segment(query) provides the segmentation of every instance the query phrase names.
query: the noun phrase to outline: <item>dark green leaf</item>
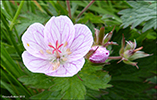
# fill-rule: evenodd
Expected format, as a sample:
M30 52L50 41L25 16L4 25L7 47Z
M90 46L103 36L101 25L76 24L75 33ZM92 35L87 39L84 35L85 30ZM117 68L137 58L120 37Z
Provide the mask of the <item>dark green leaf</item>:
M43 74L33 74L29 75L23 76L19 78L19 81L23 82L24 84L29 86L33 88L46 89L47 89L54 84L53 79L53 77L50 77Z
M105 23L103 22L105 21L101 20L101 16L95 16L95 15L91 13L88 13L84 15L86 16L82 18L77 22L80 23L86 23L88 20L92 22L93 23Z
M118 13L122 15L121 18L123 22L121 26L123 26L123 28L125 28L129 26L130 25L132 25L132 28L134 28L140 24L141 23L147 21L142 30L142 32L144 32L153 27L154 27L155 30L157 28L156 23L157 23L156 20L157 22L156 17L157 17L156 12L157 8L156 10L156 3L155 1L150 4L148 2L140 1L142 2L138 1L140 2L132 1L127 2L134 8L132 8L123 10Z
M45 90L45 91L42 92L38 94L31 97L31 99L36 99L41 100L45 99L43 100L58 100L62 98L63 97L59 94L61 93L57 91L53 91L55 92Z

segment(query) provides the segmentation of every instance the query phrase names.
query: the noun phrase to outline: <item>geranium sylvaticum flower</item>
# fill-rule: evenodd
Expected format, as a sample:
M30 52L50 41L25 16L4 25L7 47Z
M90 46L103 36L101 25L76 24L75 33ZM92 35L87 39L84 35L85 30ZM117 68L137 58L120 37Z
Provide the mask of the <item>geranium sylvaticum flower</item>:
M86 56L88 56L89 60L94 63L104 63L107 58L108 60L109 54L109 52L106 48L107 46L112 44L117 45L117 43L115 42L110 42L110 40L112 36L114 28L113 29L109 34L108 32L105 36L104 31L104 27L101 27L100 30L96 29L95 28L95 33L94 44L90 51Z
M92 34L89 28L85 25L81 24L77 24L73 25L72 21L66 16L61 16L55 17L53 16L46 24L45 26L39 23L35 23L30 26L29 27L22 37L22 41L26 51L23 52L22 56L24 64L30 71L38 73L45 73L46 75L53 76L64 77L68 77L72 76L76 74L80 71L83 66L85 61L84 57L86 54L90 49L93 43L93 39Z

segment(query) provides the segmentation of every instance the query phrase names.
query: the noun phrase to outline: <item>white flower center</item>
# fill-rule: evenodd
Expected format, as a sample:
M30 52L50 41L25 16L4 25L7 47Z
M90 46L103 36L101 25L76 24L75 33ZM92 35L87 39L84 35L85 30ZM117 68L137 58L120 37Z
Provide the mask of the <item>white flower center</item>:
M57 39L56 43L56 47L52 46L50 42L48 46L53 49L51 50L53 51L49 50L47 50L45 51L49 54L52 54L54 56L51 56L50 61L51 64L53 64L53 70L55 70L61 65L59 64L63 64L68 60L67 56L68 58L68 54L69 56L72 52L69 50L71 49L66 47L68 43L66 41L64 44L60 44L59 46L58 41ZM62 45L63 47L61 50ZM42 51L41 53L43 53Z

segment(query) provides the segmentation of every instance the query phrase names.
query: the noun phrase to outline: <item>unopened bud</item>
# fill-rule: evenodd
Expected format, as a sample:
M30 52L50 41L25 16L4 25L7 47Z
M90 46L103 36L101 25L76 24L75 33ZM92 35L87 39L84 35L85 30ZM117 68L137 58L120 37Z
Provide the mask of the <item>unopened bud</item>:
M109 51L104 47L100 46L99 47L98 49L97 48L98 46L94 46L90 49L93 50L97 49L96 51L95 51L93 55L90 56L89 60L94 63L104 63L107 58L108 60L109 55Z

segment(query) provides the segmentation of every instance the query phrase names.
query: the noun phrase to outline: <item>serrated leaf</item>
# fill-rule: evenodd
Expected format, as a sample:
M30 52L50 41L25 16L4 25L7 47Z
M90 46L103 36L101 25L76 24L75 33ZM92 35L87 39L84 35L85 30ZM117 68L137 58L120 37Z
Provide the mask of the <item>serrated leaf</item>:
M53 91L61 91L60 93L63 97L63 99L73 99L71 100L76 99L84 99L84 97L86 93L86 89L81 80L75 75L75 76L68 78L56 78L54 79L55 85L54 85L48 90Z
M52 100L52 99L55 100L61 99L61 97L60 92L56 91L54 92L45 90L45 91L42 92L38 94L31 97L31 99L44 100L42 99L47 100L51 99Z
M32 73L31 75L26 75L19 78L19 81L23 82L25 86L26 85L29 86L33 88L43 89L47 89L54 84L53 79L53 77L50 77L43 74L36 74Z
M142 30L142 32L144 32L153 27L154 27L155 30L157 28L157 24L156 26L157 22L156 19L157 21L156 17L155 19L152 19L145 23L145 25Z
M81 72L80 71L79 75L83 81L83 84L89 88L94 90L105 89L112 86L113 85L107 84L109 82L111 78L108 74L108 73L103 71L102 68L102 66L98 66L92 65L88 63L86 63L83 68Z
M157 18L156 9L157 11L156 7L155 3L156 3L155 1L150 4L148 2L140 1L142 2L130 1L128 2L133 8L126 9L119 12L119 14L123 15L121 17L121 18L123 22L121 26L123 26L123 28L125 28L129 26L130 25L132 25L132 28L134 28L140 24L140 23L145 22L146 22L146 23L143 28L142 31L143 32L144 32L153 27L154 27L155 30L156 28L156 22L157 24L156 16Z

